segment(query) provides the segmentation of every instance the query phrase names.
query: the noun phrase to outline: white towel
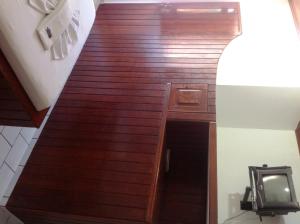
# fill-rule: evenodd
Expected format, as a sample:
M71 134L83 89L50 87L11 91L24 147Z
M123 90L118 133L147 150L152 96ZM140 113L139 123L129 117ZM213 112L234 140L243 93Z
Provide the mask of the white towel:
M48 14L52 12L55 8L58 3L59 0L29 0L29 4L37 10L42 13Z
M51 50L52 56L53 59L57 60L65 58L69 53L73 45L75 45L78 39L79 18L80 12L79 10L74 10L72 7L71 0L29 0L29 3L32 7L45 14L46 17L43 19L37 30L44 48L46 50Z

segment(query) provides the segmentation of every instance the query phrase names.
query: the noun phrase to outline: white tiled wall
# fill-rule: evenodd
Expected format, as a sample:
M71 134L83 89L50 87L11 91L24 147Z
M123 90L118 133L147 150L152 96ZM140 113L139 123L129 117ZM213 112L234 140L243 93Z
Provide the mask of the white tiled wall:
M35 128L25 128L5 126L2 129L0 133L0 205L5 206L8 199L12 191L17 180L20 175L21 171L24 167L20 164L22 160L25 153L29 148L30 143L34 136L37 129Z

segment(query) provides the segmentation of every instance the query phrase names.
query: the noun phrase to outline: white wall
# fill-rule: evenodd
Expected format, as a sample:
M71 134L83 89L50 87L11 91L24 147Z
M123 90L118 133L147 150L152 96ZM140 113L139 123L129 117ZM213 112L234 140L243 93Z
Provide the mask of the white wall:
M217 93L216 103L217 111L217 122L219 126L230 127L273 129L295 130L300 119L300 88L280 87L243 86L227 85L217 85L216 89Z
M100 6L99 5L103 3L103 0L94 0L95 7L96 9Z
M241 14L243 34L235 39L228 45L219 61L218 69L217 84L222 85L262 86L289 87L300 87L300 78L299 74L300 70L299 62L300 54L300 44L290 7L288 0L243 0L241 3Z
M248 129L230 128L218 127L217 131L218 143L217 141L218 157L218 197L219 219L219 223L223 223L224 220L240 213L239 207L239 203L245 191L245 187L250 185L248 173L248 166L259 166L266 164L273 166L281 166L286 165L292 167L294 183L298 200L300 200L300 157L294 131L254 129ZM290 215L271 219L265 218L263 223L282 224L296 224L300 223L300 213L290 213ZM257 216L252 213L249 213L229 222L230 223L254 224L259 223Z
M241 14L243 33L229 44L222 55L218 64L217 79L216 108L217 106L217 121L219 126L242 128L254 128L281 129L294 130L300 119L300 106L299 102L300 82L300 66L299 62L300 54L300 41L296 29L288 0L241 0Z
M296 7L295 9L297 14L300 16L300 0L293 0ZM298 19L300 19L299 17Z
M272 166L280 166L285 165L292 166L294 172L293 176L298 200L300 200L300 158L294 130L300 118L300 44L289 5L287 0L241 0L241 14L243 30L243 34L230 43L221 58L218 66L217 81L217 94L216 98L218 133L217 139L218 155L218 194L219 223L223 223L224 219L240 214L239 203L249 182L248 171L248 166L253 165L261 166L266 163ZM279 216L275 218L265 218L263 223L282 224L300 224L300 213L293 214L286 216ZM227 223L259 224L257 216L251 212Z

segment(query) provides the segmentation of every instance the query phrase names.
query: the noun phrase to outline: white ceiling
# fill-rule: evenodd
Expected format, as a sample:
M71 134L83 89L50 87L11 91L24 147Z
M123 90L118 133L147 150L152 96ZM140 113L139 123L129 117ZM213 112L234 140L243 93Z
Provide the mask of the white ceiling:
M243 34L231 42L224 52L219 62L217 76L217 119L218 125L225 127L274 129L296 130L295 129L300 119L300 41L298 37L289 5L288 0L251 0L251 1L241 1L241 11L243 30Z
M289 4L287 0L252 0L241 2L241 13L243 34L235 39L228 45L219 61L217 80L217 85L234 85L257 86L294 87L300 87L300 67L299 63L300 53L300 40L298 36Z

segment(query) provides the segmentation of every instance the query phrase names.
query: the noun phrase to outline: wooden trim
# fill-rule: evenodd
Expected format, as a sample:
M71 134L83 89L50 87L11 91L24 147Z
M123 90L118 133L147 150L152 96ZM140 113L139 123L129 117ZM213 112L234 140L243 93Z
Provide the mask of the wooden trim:
M47 113L48 109L46 109L42 111L37 111L34 106L26 92L17 78L14 72L1 50L0 51L0 73L6 81L10 88L13 93L19 102L31 121L32 125L28 125L28 119L25 123L21 119L17 121L14 121L13 125L22 126L30 126L39 127L44 119ZM1 125L11 125L8 123L1 123Z
M113 224L143 224L145 223L130 220L130 221L115 219L116 220L111 219L94 217L75 215L65 214L53 212L44 211L40 210L36 210L21 208L16 208L12 207L14 208L9 208L8 210L18 217L22 217L22 221L26 224L65 224L65 223L72 224L108 224L106 223Z
M300 2L295 3L297 2L294 0L289 0L289 2L291 9L294 19L295 24L299 35L300 35Z
M216 119L216 115L213 113L209 113L185 112L181 112L169 111L168 114L168 121L182 121L201 122L208 122L215 121Z
M171 84L169 82L167 85L166 94L164 102L164 108L162 120L160 129L159 142L155 158L154 173L154 179L152 182L151 190L149 199L147 212L146 215L146 222L151 224L157 222L158 216L159 197L159 193L160 189L159 188L161 179L162 165L163 152L165 140L165 133L167 118L168 107L171 88Z
M217 135L216 130L216 123L214 122L210 122L209 127L209 153L208 176L209 177L208 184L208 214L209 224L217 224L218 216L218 212L217 191L217 144L216 140Z

